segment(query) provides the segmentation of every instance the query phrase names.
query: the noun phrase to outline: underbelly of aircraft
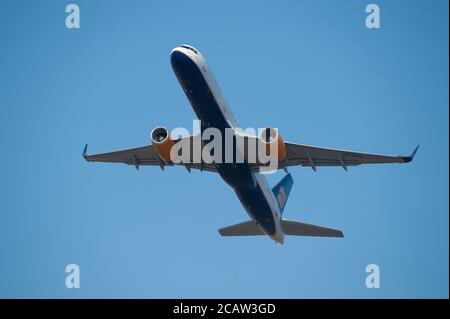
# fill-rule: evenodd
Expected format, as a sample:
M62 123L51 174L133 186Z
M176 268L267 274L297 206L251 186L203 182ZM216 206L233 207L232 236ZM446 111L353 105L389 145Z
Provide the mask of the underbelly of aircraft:
M275 223L272 211L260 187L259 186L253 189L242 188L234 189L240 201L245 208L247 212L263 229L268 235L275 235L276 230Z
M202 131L209 127L214 127L218 129L223 133L225 129L230 127L223 115L218 104L211 91L201 71L194 62L184 55L180 54L173 54L171 62L178 79L184 90L195 112L202 123ZM248 214L261 226L268 235L274 235L276 231L274 216L265 196L254 175L251 171L247 163L225 163L216 164L219 173L225 182L233 188Z

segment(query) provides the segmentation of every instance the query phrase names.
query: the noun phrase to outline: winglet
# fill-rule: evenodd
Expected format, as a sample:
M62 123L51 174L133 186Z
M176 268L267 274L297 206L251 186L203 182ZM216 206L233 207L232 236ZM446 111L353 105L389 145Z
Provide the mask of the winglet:
M87 160L87 152L88 144L86 144L83 151L82 155L85 160Z
M417 151L420 145L417 145L416 147L410 156L402 157L405 163L407 163L411 162L414 158Z

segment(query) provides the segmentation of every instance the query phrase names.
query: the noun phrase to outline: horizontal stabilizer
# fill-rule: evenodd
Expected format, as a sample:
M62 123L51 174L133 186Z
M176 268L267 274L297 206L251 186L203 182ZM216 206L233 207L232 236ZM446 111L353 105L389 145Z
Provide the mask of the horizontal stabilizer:
M237 224L233 225L223 228L219 229L219 231L220 235L225 236L247 236L264 235L264 233L254 221L247 221Z
M307 236L330 237L343 237L343 233L339 230L328 228L323 227L294 221L282 220L281 222L283 231L286 235Z

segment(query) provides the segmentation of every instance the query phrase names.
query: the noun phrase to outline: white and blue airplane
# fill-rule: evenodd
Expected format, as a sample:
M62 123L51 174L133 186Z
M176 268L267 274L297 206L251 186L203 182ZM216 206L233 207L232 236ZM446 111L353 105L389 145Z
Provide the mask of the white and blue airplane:
M83 157L89 162L102 162L123 163L134 166L138 169L140 165L168 166L179 165L185 166L187 170L196 169L218 173L232 187L249 216L250 220L220 229L219 233L223 236L240 236L269 235L275 242L284 243L284 235L334 237L343 237L343 233L338 230L284 219L282 214L293 183L293 177L288 173L275 187L270 188L264 176L260 171L262 163L238 162L218 162L206 163L202 161L174 163L171 158L170 149L183 138L173 139L165 127L158 127L152 130L150 137L152 144L141 147L93 155L87 155L87 144L83 152ZM201 122L201 130L216 128L222 132L228 129L234 129L238 126L202 54L191 45L182 45L172 50L170 58L173 69L194 111ZM251 137L266 143L276 142L278 146L278 165L275 169L284 169L287 173L287 167L300 165L314 169L320 166L339 166L346 170L348 166L354 166L364 164L397 163L407 163L412 161L418 148L409 156L388 156L325 148L284 142L280 134L271 128L265 128L259 137Z

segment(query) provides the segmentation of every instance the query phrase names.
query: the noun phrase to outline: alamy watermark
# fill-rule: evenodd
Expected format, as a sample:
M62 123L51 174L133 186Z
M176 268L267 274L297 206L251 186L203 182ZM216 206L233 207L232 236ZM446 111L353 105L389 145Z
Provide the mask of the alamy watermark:
M366 287L370 289L376 288L380 288L380 267L376 264L368 264L365 269L366 273L369 273L366 278L365 283Z
M368 29L377 29L381 28L380 19L380 7L376 4L368 4L365 9L365 12L370 14L366 17L365 22L365 24Z
M261 172L268 172L283 168L286 163L287 157L287 148L277 128L268 127L255 129L253 128L228 128L220 129L213 127L208 127L200 129L202 125L200 120L193 120L193 135L185 128L178 127L169 132L165 127L158 127L152 130L150 137L152 143L161 160L163 165L168 165L185 163L208 164L221 164L223 163L234 164L244 163L251 164Z
M66 266L65 271L66 273L70 273L66 276L65 282L66 288L71 289L76 288L80 288L80 267L76 264L70 264Z
M79 29L80 27L80 9L78 5L73 3L66 6L65 11L68 14L66 18L65 23L66 28L71 29Z

